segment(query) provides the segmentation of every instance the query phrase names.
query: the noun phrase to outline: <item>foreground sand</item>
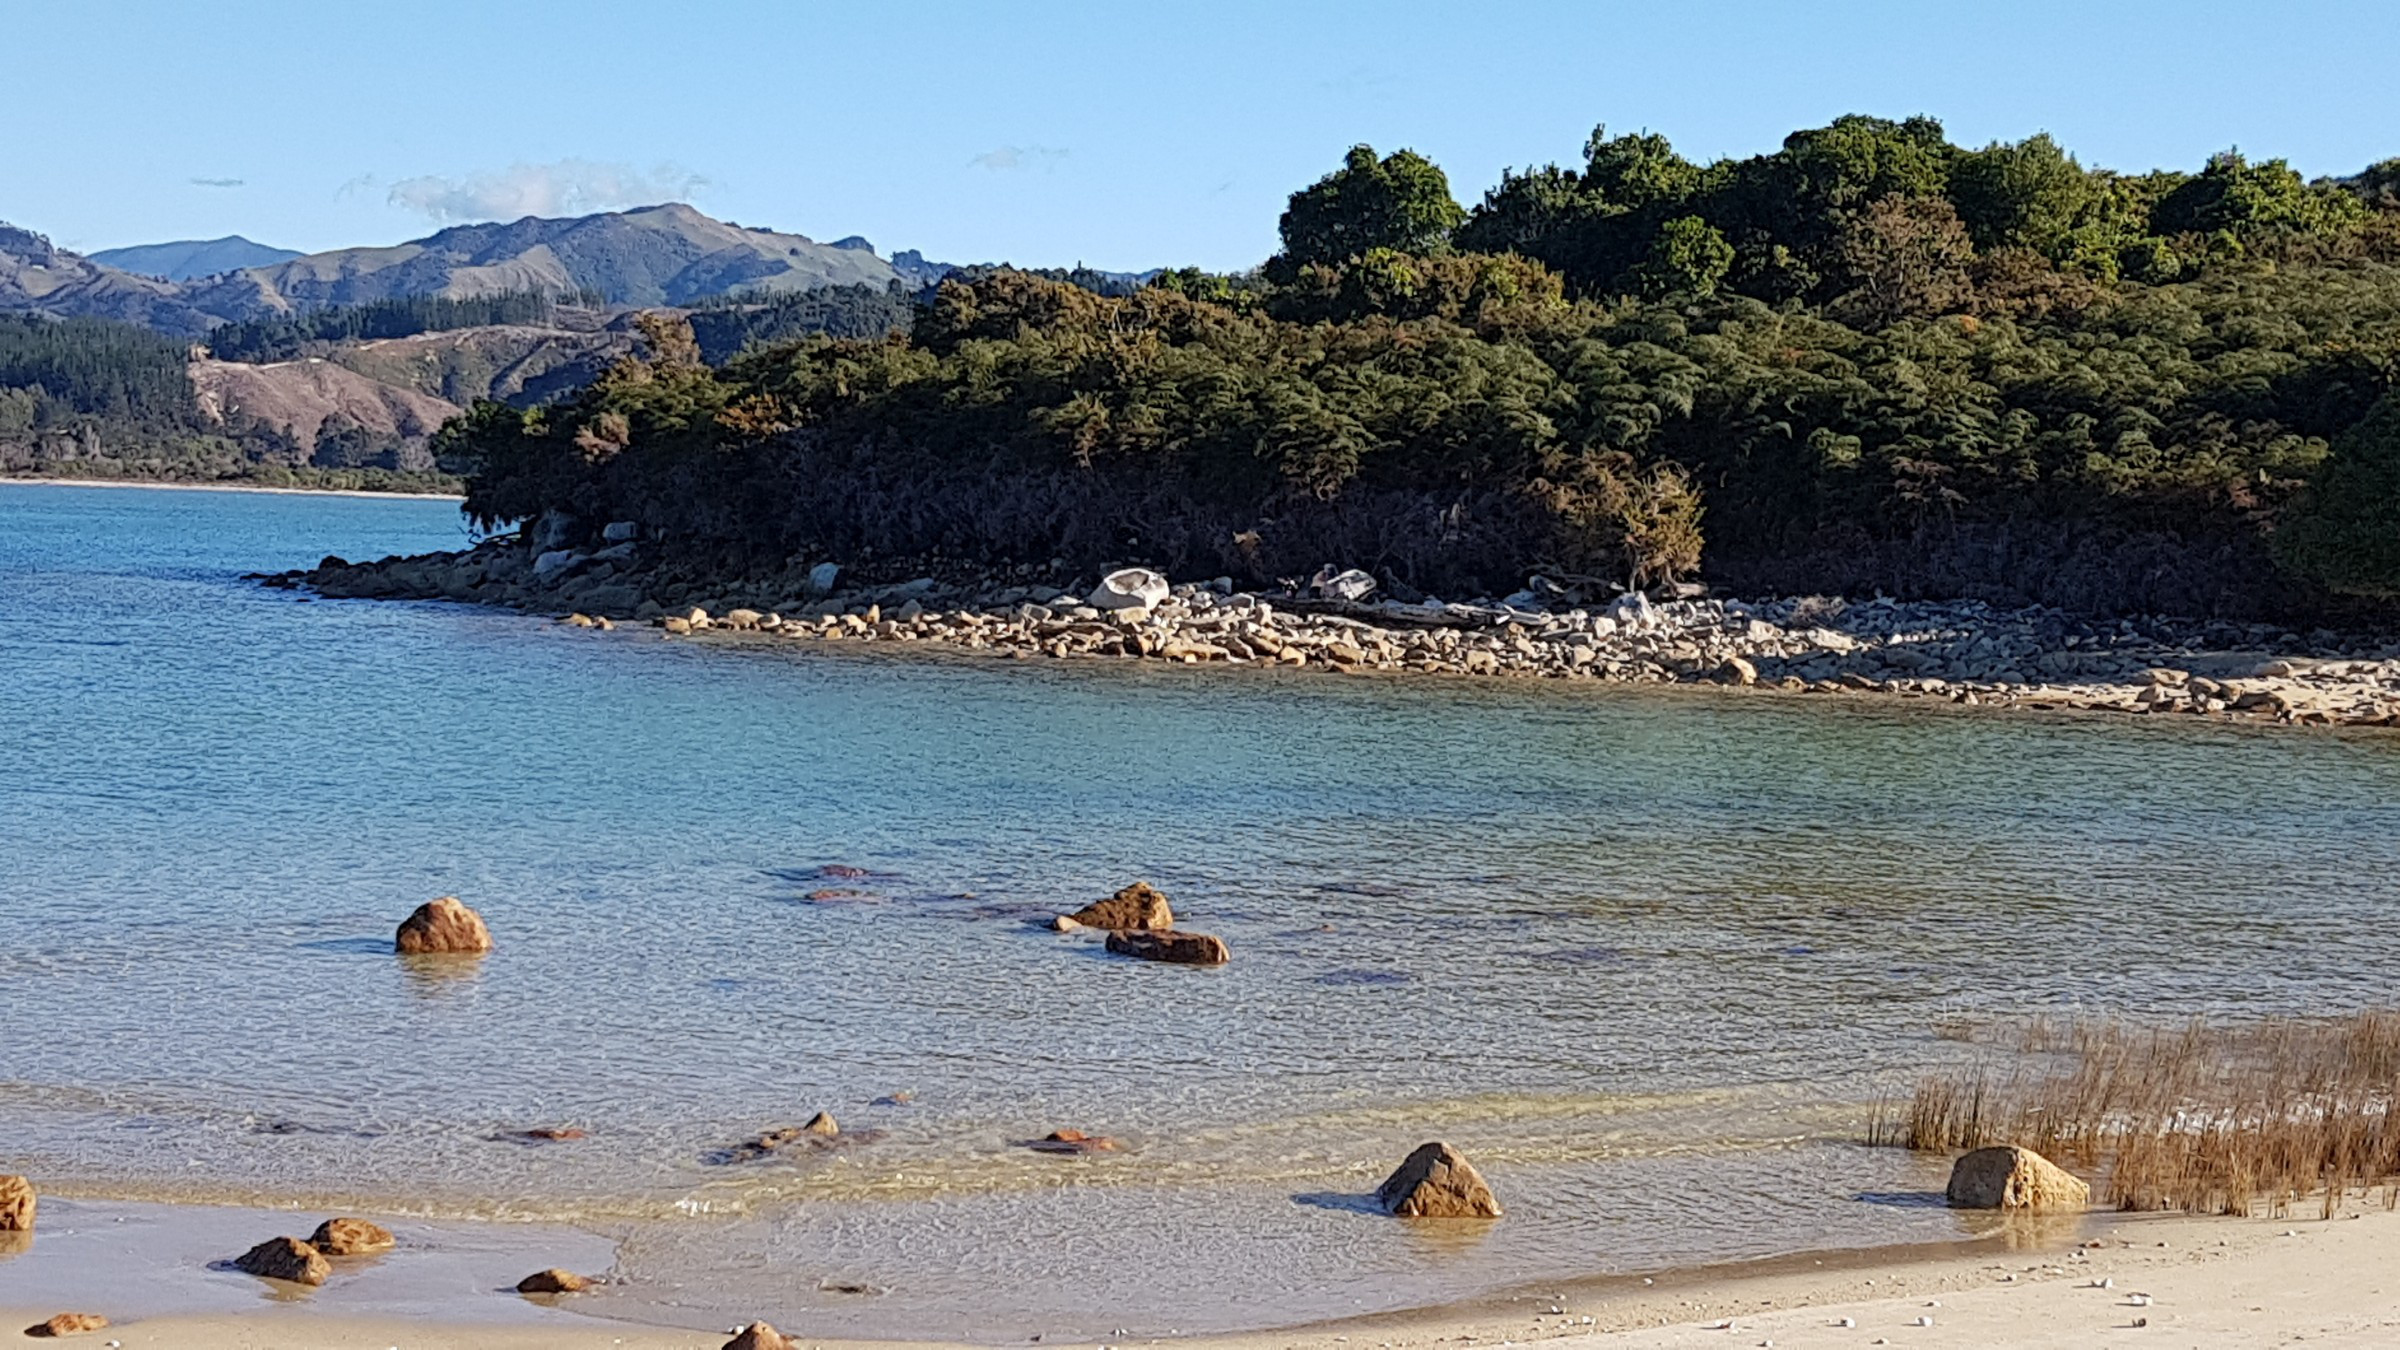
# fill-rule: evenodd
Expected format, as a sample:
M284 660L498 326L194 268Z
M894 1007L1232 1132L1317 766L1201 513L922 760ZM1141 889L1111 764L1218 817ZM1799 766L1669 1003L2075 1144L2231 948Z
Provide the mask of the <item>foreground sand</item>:
M1414 1350L1440 1345L1495 1347L1545 1341L1610 1350L1622 1347L2083 1347L2114 1344L2176 1346L2388 1346L2400 1344L2400 1214L2356 1204L2342 1217L2227 1220L2095 1217L2080 1240L2015 1250L1993 1242L1926 1252L1830 1254L1775 1263L1524 1293L1474 1305L1189 1342L1206 1350ZM334 1318L262 1299L258 1309L233 1316L153 1317L74 1342L193 1350L704 1350L722 1343L724 1335L649 1329L512 1304L512 1322L438 1324L411 1320ZM4 1327L23 1327L62 1308L9 1309ZM805 1346L836 1350L859 1343L808 1338L805 1327L786 1327Z

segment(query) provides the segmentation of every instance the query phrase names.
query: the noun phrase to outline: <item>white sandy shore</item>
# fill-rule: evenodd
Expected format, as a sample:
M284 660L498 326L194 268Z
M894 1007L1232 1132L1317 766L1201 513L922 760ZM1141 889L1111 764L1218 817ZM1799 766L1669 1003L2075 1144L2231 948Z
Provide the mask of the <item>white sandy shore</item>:
M198 491L375 498L401 498L461 502L464 496L456 494L348 489L284 487L226 482L193 483L114 479L86 479L47 477L24 477L0 475L0 485L21 484L38 486L120 488L177 491Z
M2354 1206L2343 1217L2224 1220L2097 1216L2086 1226L2090 1245L2014 1250L1994 1244L1926 1252L1828 1254L1754 1266L1666 1274L1650 1284L1617 1279L1582 1289L1535 1291L1467 1306L1183 1342L1197 1350L1412 1350L1559 1343L1559 1350L1749 1346L1808 1347L1986 1347L2400 1345L2400 1217L2376 1205ZM115 1327L80 1343L201 1350L431 1350L711 1350L724 1334L642 1328L545 1308L495 1292L495 1305L428 1307L423 1318L336 1316L261 1297L255 1309L233 1314L157 1317ZM806 1326L788 1326L800 1344L825 1350L891 1350L900 1345L808 1338ZM18 1306L0 1326L23 1327L67 1308Z

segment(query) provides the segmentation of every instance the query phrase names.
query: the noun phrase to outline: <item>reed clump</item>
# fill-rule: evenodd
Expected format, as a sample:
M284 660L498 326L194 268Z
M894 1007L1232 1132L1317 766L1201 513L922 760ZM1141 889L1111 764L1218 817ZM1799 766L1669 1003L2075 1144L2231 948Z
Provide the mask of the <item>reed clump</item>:
M2195 1021L2165 1029L2114 1020L2028 1023L1978 1063L1923 1078L1907 1098L1879 1102L1868 1132L1869 1143L1948 1153L1996 1144L2017 1144L2106 1177L2098 1192L2118 1208L2246 1215L2262 1204L2279 1213L2314 1195L2330 1216L2348 1195L2381 1186L2386 1206L2400 1202L2400 1123L2392 1113L2400 1094L2400 1012L2374 1010L2335 1020L2274 1019L2231 1026Z

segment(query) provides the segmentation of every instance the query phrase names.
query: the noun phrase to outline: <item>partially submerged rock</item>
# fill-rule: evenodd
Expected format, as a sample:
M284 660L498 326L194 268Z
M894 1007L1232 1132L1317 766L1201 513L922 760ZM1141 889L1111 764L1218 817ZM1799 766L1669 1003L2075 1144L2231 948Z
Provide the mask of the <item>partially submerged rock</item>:
M2035 1212L2084 1210L2090 1206L2089 1185L2031 1150L2008 1145L1977 1149L1957 1159L1945 1194L1953 1207Z
M37 1205L37 1195L29 1180L22 1175L0 1175L0 1232L30 1232L34 1229Z
M310 1244L287 1236L274 1238L260 1244L236 1259L233 1264L236 1269L258 1277L320 1287L330 1277L331 1267L326 1257Z
M751 1324L722 1346L720 1350L794 1350L793 1343L769 1323L759 1321Z
M559 1268L552 1268L531 1274L519 1281L515 1288L518 1293L551 1295L581 1292L591 1287L592 1281L586 1277Z
M1425 1144L1416 1149L1378 1189L1377 1201L1389 1212L1397 1216L1423 1218L1499 1218L1503 1209L1478 1171L1455 1148L1438 1141Z
M1223 940L1215 936L1182 930L1129 930L1110 933L1105 946L1111 952L1148 961L1183 964L1208 965L1226 964L1230 958L1229 950Z
M1166 896L1145 882L1137 881L1104 900L1096 902L1066 917L1077 926L1115 931L1126 930L1165 930L1174 928L1174 916Z
M1119 1151L1120 1145L1111 1137L1090 1135L1078 1130L1060 1129L1040 1139L1025 1141L1024 1146L1035 1151L1063 1155L1078 1155Z
M478 954L490 951L493 945L489 931L480 915L454 897L442 896L421 906L400 925L396 937L396 950L403 954Z
M820 1111L802 1127L803 1132L809 1135L825 1138L831 1138L839 1135L841 1131L834 1117L828 1112Z
M394 1236L389 1230L371 1222L354 1218L333 1218L320 1225L308 1241L318 1251L329 1257L347 1257L391 1250L397 1245Z
M514 1132L509 1138L529 1143L544 1143L573 1141L588 1138L587 1133L584 1129L569 1127L537 1127Z
M24 1335L33 1338L60 1338L94 1332L107 1328L110 1324L109 1319L99 1314L76 1312L68 1312L55 1315L43 1322L25 1329Z

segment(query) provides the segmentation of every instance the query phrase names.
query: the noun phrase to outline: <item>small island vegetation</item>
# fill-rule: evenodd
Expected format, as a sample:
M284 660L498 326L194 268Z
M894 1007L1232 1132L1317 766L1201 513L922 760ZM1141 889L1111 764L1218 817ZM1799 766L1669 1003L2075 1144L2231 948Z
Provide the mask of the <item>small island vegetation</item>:
M437 438L444 465L468 478L469 511L489 525L554 513L584 521L632 520L670 547L735 568L770 556L942 555L1006 562L1139 560L1183 574L1292 578L1330 560L1371 569L1394 590L1502 593L1537 571L1660 585L1697 576L1734 589L1966 596L2094 610L2330 617L2363 613L2400 592L2400 457L2391 389L2400 348L2400 161L2330 181L2230 151L2185 174L2089 169L2047 136L1967 149L1931 120L1854 116L1792 134L1775 153L1698 165L1657 135L1593 133L1581 164L1509 172L1470 209L1424 156L1361 147L1289 202L1279 254L1251 275L1168 272L1124 295L1002 268L945 281L905 332L758 345L713 368L681 319L650 317L647 350L553 407L477 406Z

